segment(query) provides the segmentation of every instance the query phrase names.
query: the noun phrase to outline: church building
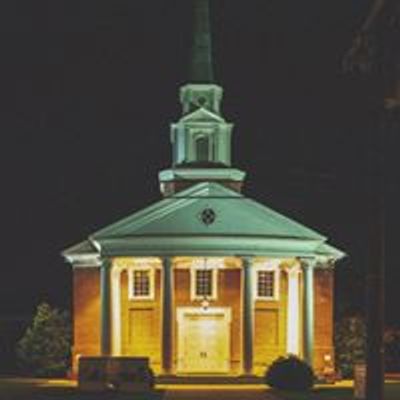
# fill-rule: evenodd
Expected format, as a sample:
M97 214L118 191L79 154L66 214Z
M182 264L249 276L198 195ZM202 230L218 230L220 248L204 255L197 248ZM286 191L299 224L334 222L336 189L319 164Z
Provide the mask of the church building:
M225 119L221 111L223 89L214 81L212 61L209 7L208 0L196 0L191 78L179 91L183 114L178 121L171 124L172 166L158 174L162 198L158 202L92 234L82 242L65 250L62 255L71 264L73 273L73 367L76 372L80 356L113 356L148 357L156 376L187 376L196 375L255 376L264 374L267 367L278 357L293 354L303 358L320 374L334 368L333 325L334 265L344 254L327 243L327 237L247 197L242 192L246 174L232 165L230 144L234 125Z

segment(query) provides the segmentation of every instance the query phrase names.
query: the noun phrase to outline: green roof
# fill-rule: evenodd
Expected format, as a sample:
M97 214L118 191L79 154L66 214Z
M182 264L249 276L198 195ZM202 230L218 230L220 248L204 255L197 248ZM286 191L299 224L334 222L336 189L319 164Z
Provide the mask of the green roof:
M200 235L205 234L209 236L217 235L262 236L277 238L287 238L310 239L320 241L327 239L318 233L240 194L217 183L205 182L194 186L173 196L167 198L93 234L93 239L98 240L109 238L143 235ZM216 215L215 223L208 225L201 221L201 212L206 209L212 209Z
M311 229L261 204L217 183L204 182L162 200L111 225L92 234L89 239L98 246L104 254L115 255L199 254L260 254L280 256L309 256L318 255L336 258L341 258L344 253L326 244L326 237ZM86 249L93 251L93 245L89 243L68 249L65 254L69 254Z
M86 240L70 247L65 250L64 250L63 254L73 254L78 255L93 254L97 254L98 252L97 250L90 241Z

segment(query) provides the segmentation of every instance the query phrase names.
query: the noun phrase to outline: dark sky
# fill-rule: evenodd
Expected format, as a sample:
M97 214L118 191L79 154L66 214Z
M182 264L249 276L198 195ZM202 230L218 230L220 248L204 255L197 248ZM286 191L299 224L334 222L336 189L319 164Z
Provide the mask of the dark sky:
M191 5L189 0L3 0L0 4L1 47L0 76L0 123L2 143L2 275L0 286L0 315L31 312L39 301L46 300L57 306L70 307L71 270L59 256L61 250L83 239L92 232L160 198L157 179L158 170L170 166L169 124L179 117L178 87L185 82L191 41ZM233 141L234 165L247 171L246 194L329 236L332 243L349 254L348 259L338 265L338 306L355 309L363 303L362 292L366 253L364 198L360 189L364 169L365 133L371 126L374 116L368 105L369 94L364 79L342 73L341 60L351 44L353 32L361 25L372 1L364 0L268 0L214 0L212 4L215 63L217 80L225 89L224 113L236 125ZM400 216L397 206L400 196L395 158L396 144L394 138L387 157L394 160L387 186L388 197L387 294L389 302L400 301L395 279L397 270L396 237ZM389 307L389 323L400 323L398 314Z

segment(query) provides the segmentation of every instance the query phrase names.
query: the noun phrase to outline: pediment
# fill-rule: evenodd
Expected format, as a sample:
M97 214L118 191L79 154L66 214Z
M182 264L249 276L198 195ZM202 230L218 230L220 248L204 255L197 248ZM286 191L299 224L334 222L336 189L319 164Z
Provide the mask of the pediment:
M180 122L184 122L186 123L191 122L195 123L204 122L210 122L225 123L225 119L220 116L210 111L203 107L183 117L180 121Z
M214 236L238 236L314 240L323 242L326 238L313 230L277 212L216 183L201 183L187 190L165 199L97 232L91 237L95 240L144 236L185 236L189 235Z

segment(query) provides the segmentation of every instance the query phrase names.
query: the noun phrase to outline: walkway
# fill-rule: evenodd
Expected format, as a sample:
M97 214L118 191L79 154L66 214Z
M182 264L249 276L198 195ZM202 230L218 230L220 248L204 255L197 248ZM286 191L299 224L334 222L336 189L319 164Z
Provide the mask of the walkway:
M178 386L176 385L165 385L164 389L166 390L164 400L280 400L275 396L267 392L265 386L261 385L203 385L199 386L183 385Z

